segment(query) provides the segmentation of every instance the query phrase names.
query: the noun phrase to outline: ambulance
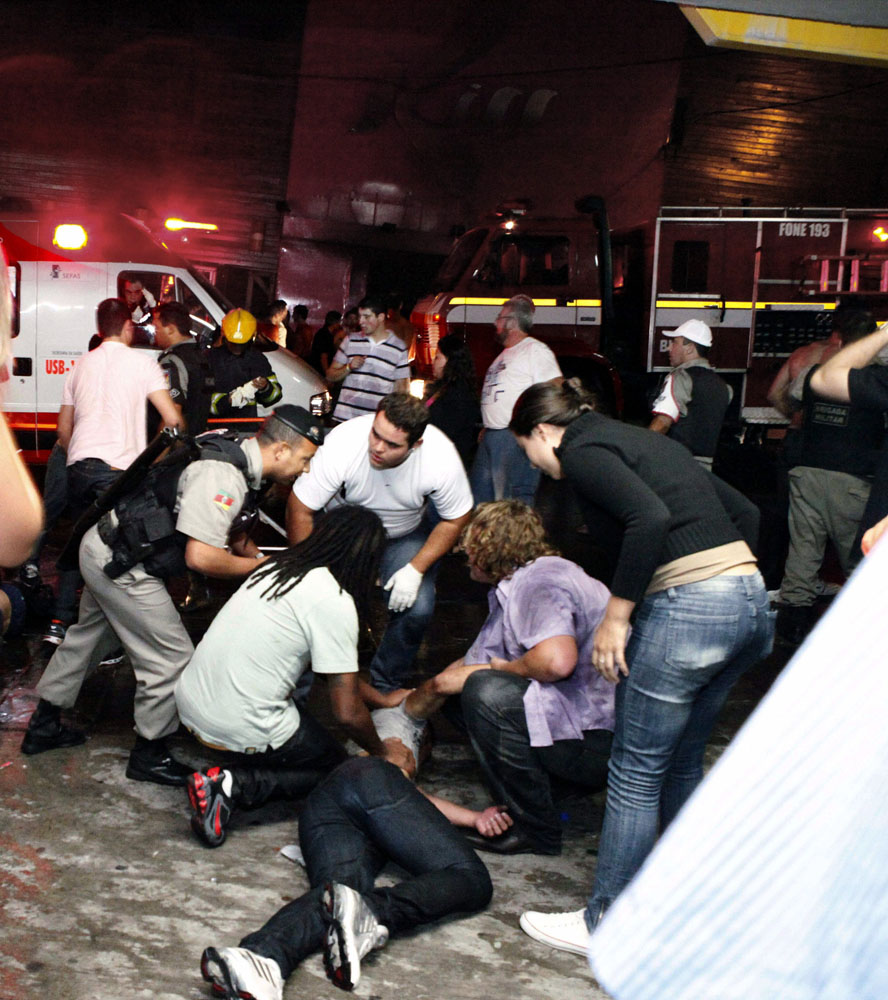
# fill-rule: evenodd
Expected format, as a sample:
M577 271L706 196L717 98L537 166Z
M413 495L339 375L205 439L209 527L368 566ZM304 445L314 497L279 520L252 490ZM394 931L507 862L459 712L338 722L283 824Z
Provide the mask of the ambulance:
M441 269L432 293L416 304L411 319L417 330L417 373L428 376L438 340L449 333L466 338L481 376L499 349L493 339L493 322L503 302L514 294L527 294L536 306L533 335L552 345L566 375L578 375L602 396L607 409L619 414L625 396L633 400L633 415L640 415L644 399L668 367L668 340L663 334L691 318L703 319L713 330L712 364L735 388L731 415L736 422L779 424L784 419L767 405L767 391L778 370L796 347L830 335L834 309L845 302L871 309L879 322L888 319L888 209L697 207L663 207L653 223L623 232L610 232L602 199L586 198L576 204L587 215L569 219L534 218L529 212L506 209L460 238Z
M95 329L95 310L101 299L123 296L125 282L140 281L152 300L185 303L192 317L192 333L214 340L224 315L232 306L202 273L170 251L140 221L125 215L112 216L69 213L6 212L0 215L0 241L6 253L14 305L11 371L0 389L6 418L17 436L26 462L44 462L54 441L65 376L87 350ZM282 402L299 404L320 417L330 411L332 403L328 388L315 371L290 352L279 348L266 354L282 388ZM209 422L233 426L242 421L228 418ZM157 350L146 344L135 349ZM259 416L270 412L260 406Z

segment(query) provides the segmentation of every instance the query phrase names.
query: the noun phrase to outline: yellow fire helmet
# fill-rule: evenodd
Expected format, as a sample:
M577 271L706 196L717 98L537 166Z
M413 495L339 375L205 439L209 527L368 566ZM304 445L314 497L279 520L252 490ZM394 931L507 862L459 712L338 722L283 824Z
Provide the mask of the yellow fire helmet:
M223 335L228 341L237 344L244 344L248 342L254 337L257 327L257 322L254 316L246 310L241 308L235 308L226 314L221 325Z

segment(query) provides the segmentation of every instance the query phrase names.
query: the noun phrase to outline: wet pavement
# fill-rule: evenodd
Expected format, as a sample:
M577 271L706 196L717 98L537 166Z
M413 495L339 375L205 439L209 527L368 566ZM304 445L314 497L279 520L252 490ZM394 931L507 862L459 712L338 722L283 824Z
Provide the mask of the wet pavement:
M130 781L123 774L132 740L133 678L128 663L100 668L86 681L72 719L90 734L86 745L25 758L19 751L22 733L37 697L32 690L42 671L41 645L35 625L29 635L0 648L0 1000L156 998L205 998L211 995L198 970L203 947L232 945L308 886L303 870L278 852L296 839L295 805L280 802L234 818L227 842L216 851L203 848L191 835L185 791ZM494 882L494 900L486 912L397 939L365 961L357 996L483 1000L506 991L525 1000L581 995L604 999L583 959L536 944L520 931L517 918L523 909L577 910L591 885L604 796L567 797L563 802L564 850L560 857L484 855ZM449 556L441 569L438 611L418 661L420 673L431 674L464 653L486 614L485 588L469 583L461 557ZM422 786L467 805L489 805L466 739L442 717L436 718L433 755L419 776ZM733 693L712 736L707 761L713 762L774 680L792 650L779 644L773 656L749 672ZM319 955L306 961L290 979L284 997L338 997L342 993L326 981ZM195 741L180 735L174 744L177 755L195 766L206 761ZM196 640L209 622L213 609L187 618ZM324 717L322 691L312 692L312 709ZM226 588L213 584L214 609L225 599ZM361 659L370 660L373 640L367 635ZM42 562L48 574L54 552L50 546Z

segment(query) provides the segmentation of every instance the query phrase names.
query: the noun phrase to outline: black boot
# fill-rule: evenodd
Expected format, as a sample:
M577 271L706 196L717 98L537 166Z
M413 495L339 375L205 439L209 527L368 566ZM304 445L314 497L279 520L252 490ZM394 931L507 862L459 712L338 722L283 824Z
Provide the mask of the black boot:
M131 752L126 770L126 776L132 780L147 781L169 786L185 786L188 777L194 772L194 768L178 762L170 753L164 739L149 740L137 734L135 746Z
M801 644L811 630L814 623L813 608L808 606L781 605L778 609L776 624L776 633L779 638L790 645L796 646Z
M31 755L54 749L76 746L85 743L86 735L81 731L62 724L60 720L61 708L41 698L32 715L20 749L24 754Z

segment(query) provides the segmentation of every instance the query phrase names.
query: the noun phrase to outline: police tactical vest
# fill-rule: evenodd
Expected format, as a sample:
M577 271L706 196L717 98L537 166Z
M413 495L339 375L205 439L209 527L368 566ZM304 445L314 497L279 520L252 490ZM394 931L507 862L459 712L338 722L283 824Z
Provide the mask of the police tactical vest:
M192 440L188 446L176 450L149 469L145 481L120 500L113 509L118 523L111 531L100 522L99 529L104 541L112 548L113 558L103 569L112 580L140 562L148 574L164 579L184 573L187 569L184 554L189 537L176 530L175 507L181 475L193 460L223 461L233 465L246 477L248 469L247 459L238 442L242 439L233 433L210 435L204 440ZM256 507L258 492L249 490L243 509Z
M183 411L186 421L188 433L193 436L205 432L215 383L209 360L209 351L200 347L196 341L187 341L163 352L158 360L162 367L169 365L177 369L179 383L185 394L183 405Z

